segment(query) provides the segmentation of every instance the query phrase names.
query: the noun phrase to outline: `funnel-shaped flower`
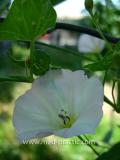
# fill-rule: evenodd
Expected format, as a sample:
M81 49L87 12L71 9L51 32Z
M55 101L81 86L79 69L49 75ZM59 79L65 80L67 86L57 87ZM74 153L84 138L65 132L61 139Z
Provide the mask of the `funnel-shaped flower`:
M102 116L103 94L103 88L101 83L96 77L88 78L84 75L84 71L77 71L73 72L68 70L52 70L43 76L35 80L33 84L31 89L22 96L17 99L13 117L13 121L18 137L21 141L24 140L37 137L43 137L51 135L55 135L66 138L68 137L77 136L81 134L94 133L95 129L97 126Z
M105 47L105 43L104 40L99 39L95 37L88 35L85 34L81 35L78 41L78 50L81 52L86 53L93 52L97 53L101 52L104 48Z

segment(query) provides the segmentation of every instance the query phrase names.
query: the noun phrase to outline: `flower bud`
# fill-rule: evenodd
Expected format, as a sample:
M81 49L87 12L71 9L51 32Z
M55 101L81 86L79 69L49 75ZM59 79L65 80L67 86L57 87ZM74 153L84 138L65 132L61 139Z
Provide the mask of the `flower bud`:
M85 0L85 7L87 11L91 14L92 13L93 5L93 0Z

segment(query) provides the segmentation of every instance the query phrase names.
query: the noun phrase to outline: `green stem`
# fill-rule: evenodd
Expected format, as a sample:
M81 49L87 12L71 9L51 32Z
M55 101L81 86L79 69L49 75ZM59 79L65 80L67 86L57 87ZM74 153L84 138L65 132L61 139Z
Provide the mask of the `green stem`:
M101 29L95 18L96 17L92 14L94 13L89 14L91 15L92 19L93 22L96 27L102 38L108 45L111 51L112 50L113 50L110 43L109 42L106 38L101 30Z
M93 14L91 15L92 17L93 22L101 36L103 40L105 40L108 44L108 40L107 40L102 32L100 27L98 23L97 23L95 18Z
M105 95L104 97L104 101L112 107L112 108L116 109L116 107L113 102L111 102Z
M31 41L30 46L30 79L32 82L34 78L33 77L33 71L34 57L34 53L35 45L35 41L33 41L35 40Z
M107 76L107 74L108 70L105 70L105 72L103 82L103 87L104 87Z
M110 148L109 145L105 144L104 145L101 141L100 144L97 142L94 143L94 144L96 147L100 147L109 149ZM85 135L84 136L87 141L89 141L88 137ZM102 144L101 145L101 143L102 143Z
M115 98L114 93L114 92L116 81L113 81L112 90L112 96L114 104L116 106ZM115 107L115 108L116 108L117 107Z
M10 76L12 77L2 77L0 78L0 82L21 82L28 83L32 83L32 82L29 78L23 77L21 77L17 76L19 77L15 77L13 76L14 77Z
M112 95L114 99L114 103L112 102L104 95L104 101L108 104L118 113L120 113L119 104L116 104L115 101L114 94L113 93L115 84L113 84L112 91ZM115 81L115 83L116 83L116 82Z
M120 82L118 80L117 87L117 106L119 106L120 102Z
M50 33L58 29L67 30L76 32L83 33L96 37L102 39L102 38L99 32L95 29L81 26L82 25L77 26L77 25L70 24L57 22L55 27L53 30L52 28L48 30L47 34L48 33ZM116 43L120 42L120 38L112 37L106 33L102 33L104 34L104 38L105 36L108 42L109 41L111 43L118 44Z
M89 147L91 148L94 153L98 156L100 156L100 154L95 150L93 146L88 143L86 143L86 141L80 136L78 136L79 139Z

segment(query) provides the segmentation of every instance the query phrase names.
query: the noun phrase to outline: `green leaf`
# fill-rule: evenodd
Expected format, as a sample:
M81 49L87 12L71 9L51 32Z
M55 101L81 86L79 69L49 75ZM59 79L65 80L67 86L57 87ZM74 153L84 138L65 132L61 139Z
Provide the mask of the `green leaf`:
M40 36L46 33L49 27L50 28L55 26L56 19L56 15L55 11L52 6L52 5L49 0L14 0L14 1L7 17L0 25L0 40L21 40L30 41L34 40Z
M105 143L109 143L112 137L113 133L113 129L110 129L105 135L102 141Z
M47 70L48 72L50 61L50 59L48 55L44 52L40 50L35 50L34 54L34 58L33 71L35 75L43 75Z
M95 160L120 160L120 142L116 144L109 150L109 151L104 153Z
M110 74L112 78L116 80L120 80L120 54L115 54L113 57L109 71Z
M110 66L112 61L112 55L108 53L107 56L104 57L100 60L96 62L89 64L85 66L84 65L85 69L86 69L90 71L94 71L92 72L99 71L103 71L107 70Z
M84 57L77 52L66 49L59 48L54 46L41 43L37 43L36 47L41 49L42 50L50 57L51 65L54 68L61 68L65 69L76 70L83 69L82 62L84 59Z
M55 5L56 5L66 0L51 0L52 4Z

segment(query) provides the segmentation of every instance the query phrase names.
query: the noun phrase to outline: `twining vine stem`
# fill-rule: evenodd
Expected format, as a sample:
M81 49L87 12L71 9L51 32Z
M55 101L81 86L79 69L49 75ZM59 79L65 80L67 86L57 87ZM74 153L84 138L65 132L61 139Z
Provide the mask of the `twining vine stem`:
M47 33L50 33L58 29L73 31L81 33L84 33L98 38L103 39L103 38L99 32L99 31L96 30L96 29L83 26L79 25L80 26L66 23L63 23L57 22L55 28L52 28L47 31ZM120 38L115 37L111 36L107 33L103 33L104 37L110 42L112 43L116 43L120 42ZM1 23L3 22L5 18L0 18L0 23Z
M48 33L50 33L54 31L55 30L59 29L73 31L87 34L98 38L103 39L103 37L101 35L96 29L83 26L79 25L80 26L76 25L64 23L61 23L57 22L55 28L53 29L48 30ZM113 37L106 33L103 33L104 37L110 42L112 43L116 43L120 42L120 38Z

